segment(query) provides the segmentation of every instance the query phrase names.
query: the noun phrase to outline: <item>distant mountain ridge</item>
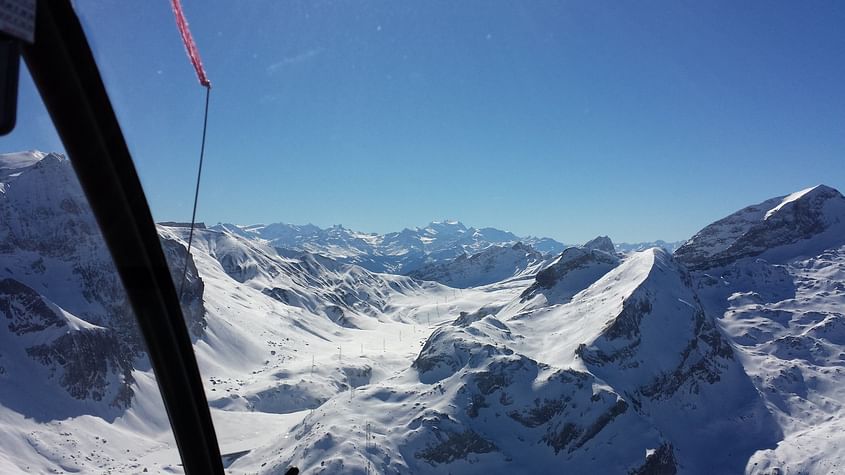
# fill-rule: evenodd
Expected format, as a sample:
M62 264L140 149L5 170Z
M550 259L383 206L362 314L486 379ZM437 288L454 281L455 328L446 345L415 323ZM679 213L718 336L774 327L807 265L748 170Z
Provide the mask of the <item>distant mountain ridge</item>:
M551 238L520 237L510 232L490 227L478 228L466 226L459 221L433 221L425 226L383 234L368 233L351 230L341 225L323 228L311 224L299 225L281 223L245 226L223 223L212 226L212 230L226 231L246 237L259 239L276 248L323 255L339 262L359 265L371 271L399 274L409 274L425 265L451 260L465 254L472 255L494 246L512 246L521 242L544 254L557 254L567 246Z
M518 243L529 246L535 251L548 256L556 256L569 246L552 238L528 236L521 237L511 232L491 227L468 227L458 220L432 221L427 226L383 234L356 231L340 225L322 228L312 224L299 225L283 223L244 225L219 223L209 229L228 232L244 237L261 240L278 249L324 255L339 262L359 265L370 271L407 275L424 267L444 263L464 255L471 256L494 246L511 247ZM632 243L619 243L615 244L617 252L633 252L659 246L671 253L682 243L659 241Z

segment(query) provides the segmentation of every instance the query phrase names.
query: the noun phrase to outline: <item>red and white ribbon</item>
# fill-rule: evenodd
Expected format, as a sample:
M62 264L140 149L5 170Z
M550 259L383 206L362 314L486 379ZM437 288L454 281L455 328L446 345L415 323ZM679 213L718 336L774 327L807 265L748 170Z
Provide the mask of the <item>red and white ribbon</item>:
M198 50L192 36L186 19L182 7L180 0L171 0L172 7L176 20L178 28L190 60L194 67L199 81L201 85L210 89L211 85L202 64Z

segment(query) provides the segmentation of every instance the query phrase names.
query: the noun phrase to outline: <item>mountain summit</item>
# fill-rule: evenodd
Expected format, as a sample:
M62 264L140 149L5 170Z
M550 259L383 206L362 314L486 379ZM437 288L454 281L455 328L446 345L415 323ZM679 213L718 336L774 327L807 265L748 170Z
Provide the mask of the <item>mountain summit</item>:
M762 256L764 253L777 258L810 253L824 248L845 236L845 197L834 189L823 184L784 196L774 198L742 209L705 227L675 251L675 256L689 268L695 270L725 265L744 257Z

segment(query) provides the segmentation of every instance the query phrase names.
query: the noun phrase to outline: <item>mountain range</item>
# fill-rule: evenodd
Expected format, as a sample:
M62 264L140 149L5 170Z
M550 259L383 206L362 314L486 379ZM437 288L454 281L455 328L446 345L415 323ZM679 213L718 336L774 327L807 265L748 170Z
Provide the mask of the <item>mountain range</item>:
M160 224L158 231L175 279L187 258L189 289L181 301L229 473L279 473L294 465L306 473L626 473L630 474L719 473L837 473L845 461L845 386L842 382L845 344L845 197L831 187L818 186L751 205L703 228L673 252L664 248L624 249L603 235L580 246L551 247L496 230L467 228L454 221L382 236L357 233L341 228L218 225L196 231L190 256L186 251L187 228ZM54 153L0 154L0 442L0 472L180 472L177 452L134 319L69 161Z
M490 227L480 228L468 227L459 221L433 221L426 226L383 234L368 233L351 230L340 225L324 228L309 224L299 225L280 223L265 225L239 225L219 223L209 228L213 230L230 232L250 239L258 239L285 252L305 252L322 255L339 262L358 265L372 271L407 275L425 266L441 264L464 256L468 257L493 246L510 247L518 243L525 245L542 254L555 256L568 246L551 238L520 237L510 232ZM623 243L616 245L619 252L628 252L661 246L671 252L682 243L676 242L655 241L643 243Z

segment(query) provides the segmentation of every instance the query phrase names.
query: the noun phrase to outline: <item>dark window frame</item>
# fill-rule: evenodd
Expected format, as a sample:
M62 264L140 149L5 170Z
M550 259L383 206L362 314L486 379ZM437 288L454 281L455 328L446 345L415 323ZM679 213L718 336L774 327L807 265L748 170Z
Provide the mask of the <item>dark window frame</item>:
M35 42L22 47L23 56L37 88L57 130L99 225L139 324L178 447L185 472L191 474L223 474L220 452L201 378L189 335L148 204L124 138L84 32L70 0L50 0L37 3Z

